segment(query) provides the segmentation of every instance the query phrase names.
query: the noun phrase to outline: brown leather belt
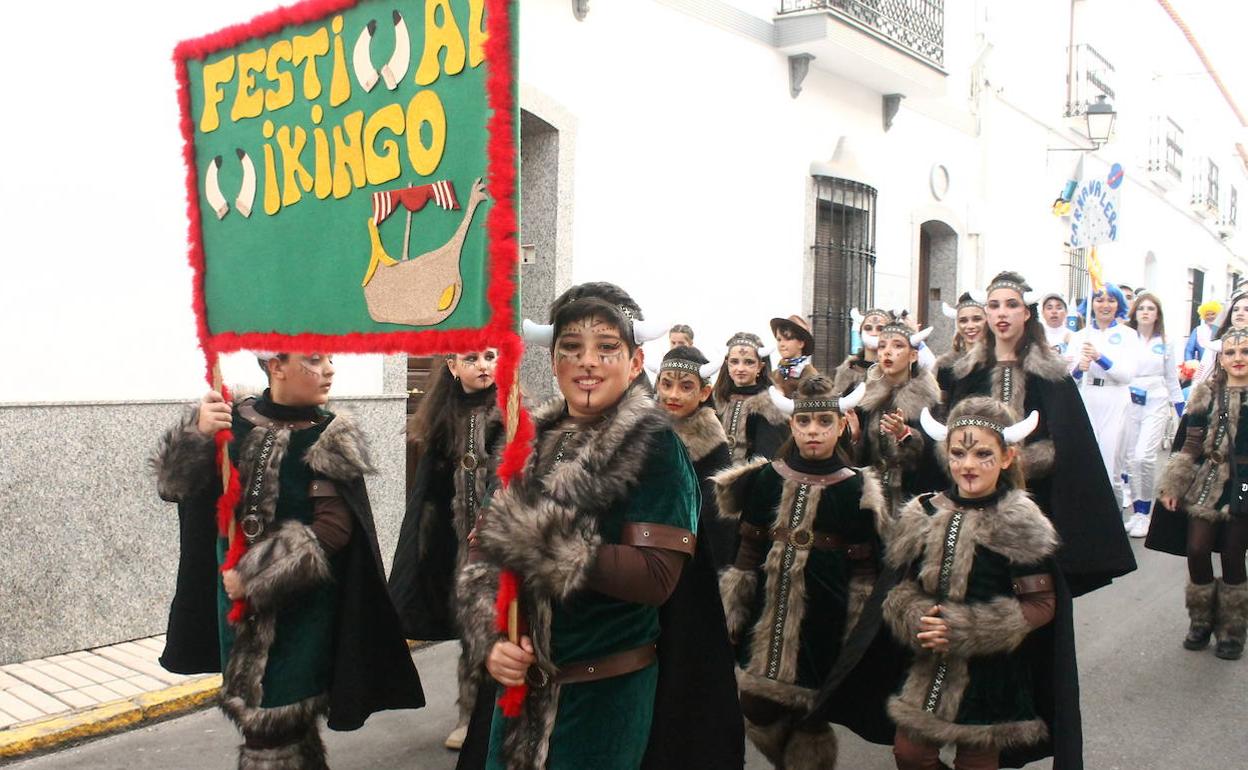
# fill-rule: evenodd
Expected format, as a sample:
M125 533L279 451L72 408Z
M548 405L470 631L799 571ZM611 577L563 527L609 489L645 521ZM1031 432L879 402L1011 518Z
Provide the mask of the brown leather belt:
M657 660L657 651L654 643L612 654L598 659L568 664L560 668L553 678L555 684L569 684L589 682L616 677L635 672L645 668Z
M1054 590L1053 580L1051 575L1047 573L1040 573L1013 578L1013 589L1016 595L1020 596L1030 594L1046 592L1050 592Z
M680 552L693 556L697 537L689 530L671 526L645 522L629 522L622 526L620 538L621 544L639 547L661 548Z
M797 548L829 551L840 550L845 551L848 558L855 560L869 560L875 552L872 543L848 543L838 535L808 530L791 530L785 527L775 527L768 529L743 522L739 525L742 537L758 540L768 539L788 544Z

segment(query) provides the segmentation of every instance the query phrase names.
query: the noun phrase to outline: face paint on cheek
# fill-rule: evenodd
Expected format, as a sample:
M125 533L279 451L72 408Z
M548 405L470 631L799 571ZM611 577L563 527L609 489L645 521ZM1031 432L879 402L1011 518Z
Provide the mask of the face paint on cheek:
M997 458L994 454L980 461L980 465L985 469L991 469L997 466Z

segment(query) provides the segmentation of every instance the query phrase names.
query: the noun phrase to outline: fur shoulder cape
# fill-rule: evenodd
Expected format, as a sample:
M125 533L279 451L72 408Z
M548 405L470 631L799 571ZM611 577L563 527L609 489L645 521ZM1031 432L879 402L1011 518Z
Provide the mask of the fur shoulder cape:
M1035 564L1053 556L1059 541L1053 526L1023 490L1011 490L990 509L981 512L972 531L964 531L963 536L971 535L974 544L1003 555L1012 563L1022 565ZM928 499L935 512L930 514L923 503L923 496L914 498L903 507L886 548L886 558L892 567L904 568L926 553L934 555L938 567L948 520L957 506L941 492Z
M921 370L918 375L909 378L899 386L894 387L884 378L868 382L864 396L858 407L865 412L874 412L887 406L891 398L891 409L900 409L906 422L917 422L924 407L933 408L940 400L940 392L934 376L928 371Z
M1061 358L1049 346L1033 343L1023 357L1021 364L1025 372L1049 381L1058 381L1069 375L1069 370L1065 361ZM953 363L952 370L955 376L960 379L966 377L973 371L988 365L988 338L973 345Z
M787 425L788 417L776 407L770 396L768 388L743 399L739 430L744 431L744 426L749 415L757 414L773 425ZM730 399L716 406L716 412L722 422L731 412L733 401Z
M1182 509L1188 516L1215 522L1227 521L1231 515L1216 505L1231 474L1231 465L1225 458L1232 453L1236 443L1240 413L1247 392L1242 388L1226 388L1227 406L1227 430L1220 447L1217 445L1221 390L1207 379L1193 389L1180 432L1182 443L1175 447L1159 481L1157 492L1158 497L1174 496L1180 500ZM1198 451L1186 447L1188 427L1197 416L1204 418L1203 436ZM1221 463L1216 460L1217 456L1223 456Z
M852 354L845 359L833 371L833 390L839 395L843 395L851 391L859 383L865 381L865 373L869 364L861 358L860 354Z
M686 418L673 421L673 428L681 440L693 461L700 461L718 447L727 443L726 433L714 410L700 406Z

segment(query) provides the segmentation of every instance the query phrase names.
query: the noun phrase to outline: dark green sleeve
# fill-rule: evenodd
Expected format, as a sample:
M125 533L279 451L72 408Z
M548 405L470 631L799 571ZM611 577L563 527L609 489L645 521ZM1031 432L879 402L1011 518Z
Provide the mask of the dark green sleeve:
M682 444L674 432L667 430L658 437L642 469L637 489L629 498L624 517L625 521L657 523L696 532L701 500L698 482L692 465Z

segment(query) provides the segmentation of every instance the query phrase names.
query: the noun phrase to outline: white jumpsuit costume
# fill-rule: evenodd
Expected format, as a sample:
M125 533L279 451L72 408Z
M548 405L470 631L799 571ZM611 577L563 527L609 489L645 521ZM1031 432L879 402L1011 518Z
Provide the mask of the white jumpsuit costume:
M1184 402L1177 375L1178 361L1175 354L1173 343L1165 341L1160 334L1142 344L1135 377L1131 384L1131 403L1124 440L1126 445L1130 492L1138 513L1148 514L1148 505L1154 500L1159 458L1173 407Z
M1123 440L1131 405L1129 387L1136 374L1142 346L1135 330L1116 320L1107 328L1101 329L1089 326L1071 335L1067 353L1074 357L1072 375L1078 384L1101 454L1110 482L1119 501L1123 498L1122 468L1119 449ZM1100 359L1092 362L1086 373L1078 370L1077 365L1085 341L1091 343L1100 354Z

